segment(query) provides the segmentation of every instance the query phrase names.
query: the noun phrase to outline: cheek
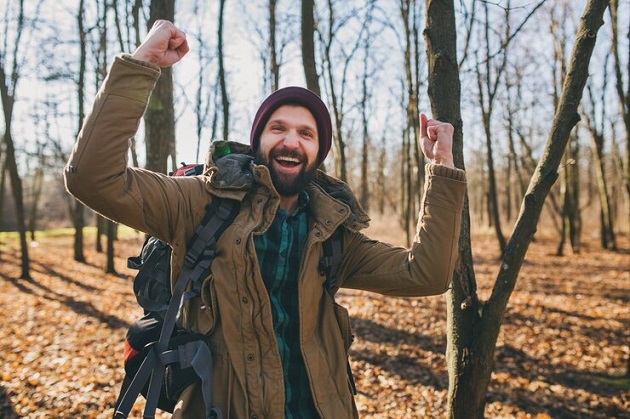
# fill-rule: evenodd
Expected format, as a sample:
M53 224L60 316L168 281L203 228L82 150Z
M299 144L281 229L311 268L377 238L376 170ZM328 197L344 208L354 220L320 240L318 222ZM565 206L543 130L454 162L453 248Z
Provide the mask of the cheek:
M276 140L271 136L265 135L266 136L261 136L259 144L259 152L261 152L264 156L268 156L271 150L277 145L278 141Z
M305 144L304 149L308 157L309 162L312 163L316 161L318 157L319 148L319 144L316 142L309 142Z

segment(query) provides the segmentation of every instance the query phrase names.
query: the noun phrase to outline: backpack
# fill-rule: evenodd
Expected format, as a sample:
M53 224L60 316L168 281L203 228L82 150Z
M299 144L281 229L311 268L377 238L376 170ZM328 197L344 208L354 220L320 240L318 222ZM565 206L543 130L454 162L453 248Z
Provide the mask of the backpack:
M139 270L133 281L134 294L138 303L144 310L144 316L133 323L127 331L124 350L124 361L125 375L115 409L114 418L119 419L127 418L138 396L142 394L147 399L143 416L147 418L154 417L156 408L172 413L181 392L196 381L200 381L208 418L221 418L222 414L219 408L212 405L212 358L206 337L177 327L176 322L180 309L185 301L200 294L201 283L209 271L216 252L216 244L222 232L229 226L240 210L239 202L215 197L206 209L206 213L190 241L182 270L171 295L170 266L171 248L165 242L149 236L143 245L140 255L128 258L128 268ZM327 276L326 288L333 298L337 289L336 272L342 259L342 230L338 229L323 245L324 255L319 262L319 271ZM184 165L170 175L176 176L199 175L204 165ZM349 362L347 366L350 383L355 395L356 390Z

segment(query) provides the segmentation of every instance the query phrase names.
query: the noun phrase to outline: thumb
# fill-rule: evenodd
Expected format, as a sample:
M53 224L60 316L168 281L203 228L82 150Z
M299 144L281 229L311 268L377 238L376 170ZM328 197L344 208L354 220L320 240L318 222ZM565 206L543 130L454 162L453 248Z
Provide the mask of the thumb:
M428 119L424 113L421 113L420 116L420 130L421 138L426 137L428 137L427 128L427 123Z

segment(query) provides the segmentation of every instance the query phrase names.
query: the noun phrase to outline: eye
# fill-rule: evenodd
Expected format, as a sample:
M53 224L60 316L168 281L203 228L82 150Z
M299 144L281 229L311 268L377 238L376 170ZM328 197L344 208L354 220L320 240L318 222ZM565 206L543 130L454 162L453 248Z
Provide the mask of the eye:
M302 130L301 135L304 137L308 138L312 138L314 137L314 133L312 131L308 130Z
M270 130L276 132L280 132L284 131L284 126L279 124L275 124L270 127Z

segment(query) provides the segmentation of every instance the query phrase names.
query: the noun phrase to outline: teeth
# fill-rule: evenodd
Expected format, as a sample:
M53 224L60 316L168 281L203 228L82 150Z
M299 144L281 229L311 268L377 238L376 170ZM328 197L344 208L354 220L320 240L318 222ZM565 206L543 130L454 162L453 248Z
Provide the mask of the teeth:
M288 157L279 156L278 158L277 156L277 160L285 161L290 162L296 163L300 163L300 160L296 158Z

